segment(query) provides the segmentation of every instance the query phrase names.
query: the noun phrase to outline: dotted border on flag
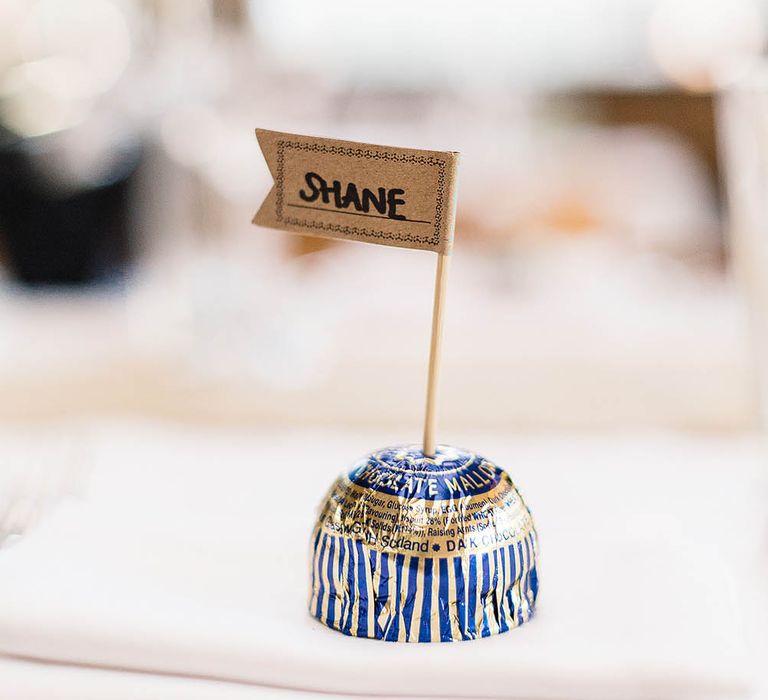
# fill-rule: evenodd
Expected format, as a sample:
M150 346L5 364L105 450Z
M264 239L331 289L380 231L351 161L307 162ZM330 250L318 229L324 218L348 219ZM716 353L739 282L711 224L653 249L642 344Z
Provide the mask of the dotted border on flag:
M277 144L276 195L276 215L279 222L312 229L320 229L353 236L364 236L405 243L426 244L438 247L441 242L441 232L444 204L445 177L446 161L433 156L404 154L360 148L334 146L296 141L279 140ZM283 216L284 156L286 148L315 152L336 154L351 157L393 161L438 167L437 200L435 212L433 235L427 239L407 234L375 230L359 227L310 221Z

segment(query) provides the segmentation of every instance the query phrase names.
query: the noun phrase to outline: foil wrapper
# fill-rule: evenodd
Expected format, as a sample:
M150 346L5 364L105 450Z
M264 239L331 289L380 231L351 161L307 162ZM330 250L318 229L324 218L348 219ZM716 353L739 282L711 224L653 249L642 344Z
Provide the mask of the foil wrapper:
M537 563L538 542L531 514L508 474L489 460L464 450L440 445L434 458L425 458L419 446L395 446L376 451L360 460L333 484L322 506L312 538L310 613L324 624L347 635L403 642L443 642L472 639L505 632L532 618L538 590Z

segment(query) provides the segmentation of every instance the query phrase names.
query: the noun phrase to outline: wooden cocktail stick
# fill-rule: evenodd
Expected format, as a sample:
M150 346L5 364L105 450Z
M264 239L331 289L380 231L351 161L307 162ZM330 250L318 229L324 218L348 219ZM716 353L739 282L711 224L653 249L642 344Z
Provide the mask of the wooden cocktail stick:
M426 405L423 441L423 452L425 456L434 457L435 451L436 408L441 354L441 346L443 319L443 310L445 299L447 275L448 271L449 255L444 253L438 253L437 259L430 350L428 371Z

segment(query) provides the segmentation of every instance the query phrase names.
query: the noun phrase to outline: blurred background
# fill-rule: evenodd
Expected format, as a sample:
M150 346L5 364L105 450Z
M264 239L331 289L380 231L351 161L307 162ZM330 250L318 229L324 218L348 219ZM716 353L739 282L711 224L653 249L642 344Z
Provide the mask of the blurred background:
M462 157L455 265L449 292L442 412L445 431L491 426L511 430L647 426L730 432L754 427L759 416L744 299L733 280L734 254L726 203L726 164L716 119L718 87L741 81L765 46L767 3L756 1L641 0L566 2L483 2L479 8L435 1L414 14L405 0L393 0L384 14L344 0L323 3L229 0L1 0L0 22L0 416L24 421L85 414L141 413L197 421L389 425L403 438L418 437L427 350L433 262L417 253L325 242L257 229L248 222L271 183L253 135L254 126L405 146L459 150ZM736 108L733 120L755 118L749 105Z
M465 2L389 0L386 6L340 0L0 0L0 413L7 483L0 535L18 534L66 489L73 459L100 438L74 439L72 426L150 422L183 437L208 428L269 437L272 431L303 431L321 441L331 434L350 447L349 458L375 445L420 440L435 260L422 252L313 239L254 227L249 222L272 183L253 134L256 127L391 145L461 151L456 243L448 289L438 437L447 443L476 445L481 434L493 445L523 434L526 440L597 440L640 469L645 459L622 436L683 436L699 461L717 441L723 475L745 460L763 470L762 433L768 413L768 68L768 0L534 0ZM29 461L13 462L32 443L57 459L34 459L38 499L24 516L12 515L13 496L29 488ZM765 546L764 500L749 527ZM657 464L687 460L676 448ZM115 444L134 443L121 431ZM756 450L744 458L744 439ZM624 484L638 472L625 469Z

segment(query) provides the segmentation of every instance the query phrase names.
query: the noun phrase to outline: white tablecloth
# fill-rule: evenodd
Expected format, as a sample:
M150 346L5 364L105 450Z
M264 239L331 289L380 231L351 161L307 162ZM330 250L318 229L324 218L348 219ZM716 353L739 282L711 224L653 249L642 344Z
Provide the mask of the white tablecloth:
M764 492L758 444L750 440L661 436L614 438L491 438L478 435L459 440L507 467L532 508L541 537L541 594L537 616L531 623L500 637L449 645L398 645L344 637L317 624L306 612L308 537L318 501L337 472L361 453L388 441L386 436L292 433L249 436L232 431L205 432L165 426L100 424L89 432L91 471L82 497L67 500L22 541L0 553L0 652L8 656L0 666L0 698L145 697L125 694L130 684L160 683L154 697L171 697L171 678L194 676L222 693L192 690L195 680L176 678L179 697L235 697L248 684L337 693L535 698L645 698L740 697L754 691L754 644L743 624L744 614L755 617L745 582L754 571L764 531ZM14 656L56 663L35 672ZM51 695L44 678L62 677L61 694ZM69 665L123 669L87 671Z

